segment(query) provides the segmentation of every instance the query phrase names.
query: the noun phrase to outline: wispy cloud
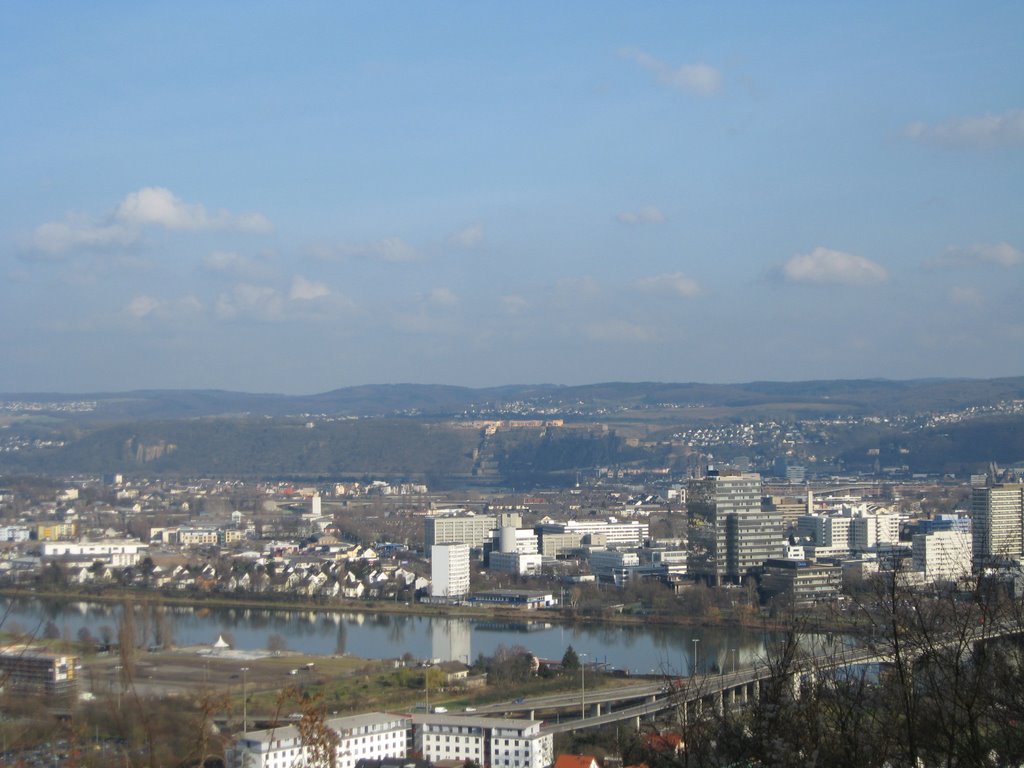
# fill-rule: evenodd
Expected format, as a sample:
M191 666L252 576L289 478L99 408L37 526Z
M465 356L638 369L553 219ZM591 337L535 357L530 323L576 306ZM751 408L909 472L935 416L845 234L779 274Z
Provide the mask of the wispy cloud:
M188 295L172 299L162 299L146 294L140 294L133 297L123 309L123 314L138 321L144 318L158 318L162 320L178 320L192 318L202 314L204 310L202 302L194 296Z
M656 207L650 206L646 206L633 211L624 211L617 214L616 219L621 223L629 225L634 225L652 223L660 223L664 221L665 217L662 211Z
M591 339L596 341L618 343L624 342L631 343L645 343L653 341L658 337L655 329L649 326L624 320L611 319L598 321L584 325L582 329L585 335Z
M1009 268L1024 264L1024 251L1004 242L990 244L977 244L965 247L952 246L947 249L945 253L930 262L931 266L940 267L958 267L982 264L992 264Z
M981 295L976 288L969 286L953 286L949 291L949 298L952 303L963 306L980 306L983 302Z
M646 292L666 294L681 298L692 298L698 296L701 292L701 286L697 281L681 272L675 272L641 279L635 282L636 289Z
M811 253L795 255L782 265L781 273L784 280L791 283L802 283L864 285L881 283L888 280L888 272L882 265L864 257L818 246Z
M329 296L331 292L328 286L321 282L315 282L307 279L297 274L293 279L289 293L289 299L295 301L309 301Z
M366 243L351 243L335 245L318 245L313 248L313 255L324 261L333 261L351 258L363 258L390 263L405 263L419 260L422 256L414 247L400 238L392 237Z
M658 83L672 88L703 96L714 95L720 88L722 79L720 72L715 68L705 63L688 64L674 67L641 50L633 48L625 48L618 51L621 57L634 62L653 75Z
M449 236L449 242L457 246L467 249L472 249L478 247L484 241L484 229L482 224L474 224L458 231Z
M128 246L138 242L145 230L153 228L177 231L210 231L214 230L265 233L273 228L267 217L257 213L233 214L223 210L210 212L202 204L185 202L164 187L147 187L128 194L108 215L97 218L78 213L68 214L63 220L45 223L37 227L28 240L29 249L38 254L56 256L75 249L102 249Z
M910 140L947 146L982 147L992 147L1024 144L1024 110L1016 109L1000 113L952 118L938 123L915 122L904 128L904 136Z
M427 299L430 303L436 306L448 307L456 305L459 301L458 297L451 289L444 287L434 288L428 295Z

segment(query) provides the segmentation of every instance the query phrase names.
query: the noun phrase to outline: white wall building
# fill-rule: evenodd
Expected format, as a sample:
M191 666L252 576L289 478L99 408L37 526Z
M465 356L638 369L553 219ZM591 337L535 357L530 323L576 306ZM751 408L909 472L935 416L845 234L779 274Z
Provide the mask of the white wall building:
M502 552L491 552L489 556L489 567L491 571L521 575L536 575L541 573L543 557L540 553Z
M415 746L425 760L432 762L447 760L462 762L469 760L496 768L545 768L554 762L552 734L541 734L541 721L532 720L441 715L418 715L413 718L415 725Z
M431 571L432 587L431 592L434 597L456 598L466 596L470 590L470 548L467 543L434 545L431 549Z
M926 581L953 581L971 574L973 540L972 533L949 530L914 535L912 543L913 570L923 572Z
M112 540L96 542L43 542L42 552L43 558L68 558L68 559L101 561L116 567L126 567L138 564L148 552L148 545L142 542L125 540Z
M330 719L324 724L338 735L338 742L335 755L337 768L353 768L358 759L379 759L390 757L404 758L407 753L409 732L412 726L411 718L399 715L377 712ZM298 728L290 725L272 729L248 732L238 737L225 753L225 761L228 768L305 768L313 766L312 753L308 746L303 746Z

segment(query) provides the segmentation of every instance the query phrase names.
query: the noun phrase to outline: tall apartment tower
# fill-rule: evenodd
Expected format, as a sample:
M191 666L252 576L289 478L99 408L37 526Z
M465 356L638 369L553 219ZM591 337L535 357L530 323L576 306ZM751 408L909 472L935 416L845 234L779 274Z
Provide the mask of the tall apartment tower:
M470 548L466 543L451 544L435 545L431 547L431 577L432 581L431 592L433 596L451 598L463 597L470 592Z
M972 556L975 570L1012 562L1020 563L1024 552L1024 484L1000 484L991 486L973 488L971 501L973 536Z
M687 493L688 533L688 573L715 585L727 581L736 583L761 568L765 560L781 557L784 545L782 516L778 511L761 508L762 488L760 475L756 473L728 474L710 470L705 478L689 482Z

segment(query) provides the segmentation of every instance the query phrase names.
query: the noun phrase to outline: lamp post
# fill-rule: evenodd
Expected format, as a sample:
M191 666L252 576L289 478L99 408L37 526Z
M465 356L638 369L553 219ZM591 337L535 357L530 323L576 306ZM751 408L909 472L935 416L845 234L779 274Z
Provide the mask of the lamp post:
M242 691L243 697L243 734L247 732L247 673L250 669L247 667L242 667L241 670L243 677Z
M697 646L699 639L694 637L692 640L694 648L693 652L691 676L696 676L697 668Z
M731 649L732 657L732 663L733 661L732 668L734 676L736 672L736 655L737 649Z
M584 660L588 654L582 652L579 656L581 664L581 720L585 718L585 662Z

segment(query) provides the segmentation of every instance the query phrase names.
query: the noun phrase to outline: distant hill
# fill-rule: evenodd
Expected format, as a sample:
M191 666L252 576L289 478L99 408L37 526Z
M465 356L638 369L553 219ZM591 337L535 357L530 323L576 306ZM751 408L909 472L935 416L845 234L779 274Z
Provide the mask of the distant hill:
M691 459L689 447L672 437L687 425L700 432L707 425L757 421L787 422L806 417L907 416L959 412L964 419L941 428L922 428L937 419L887 418L815 423L828 435L828 452L849 470L906 466L912 472L967 472L991 462L1010 463L1024 460L1024 419L1018 415L993 416L987 406L1024 399L1024 377L984 380L852 380L731 384L669 383L605 383L581 386L523 385L481 389L454 386L401 384L352 387L306 396L240 393L215 390L143 390L123 393L0 395L0 472L53 474L125 472L131 474L187 476L345 478L376 475L427 479L433 485L473 482L515 485L573 482L578 472L598 467L683 469ZM563 419L568 429L527 428L504 430L492 438L464 425L467 418L528 420ZM713 452L720 459L749 449L720 443ZM762 453L759 460L770 464L775 455Z
M880 380L847 380L729 384L624 382L571 386L549 385L513 385L491 388L473 388L445 385L393 384L348 387L312 395L257 394L216 390L141 390L119 393L66 394L36 393L0 394L0 401L24 401L46 403L88 399L97 402L95 411L66 417L84 421L156 420L225 415L280 416L306 414L365 416L412 415L447 417L471 410L497 411L512 403L585 411L601 409L647 409L663 405L678 407L752 408L784 405L795 410L804 407L820 412L889 414L956 409L1024 398L1024 377L998 379Z

